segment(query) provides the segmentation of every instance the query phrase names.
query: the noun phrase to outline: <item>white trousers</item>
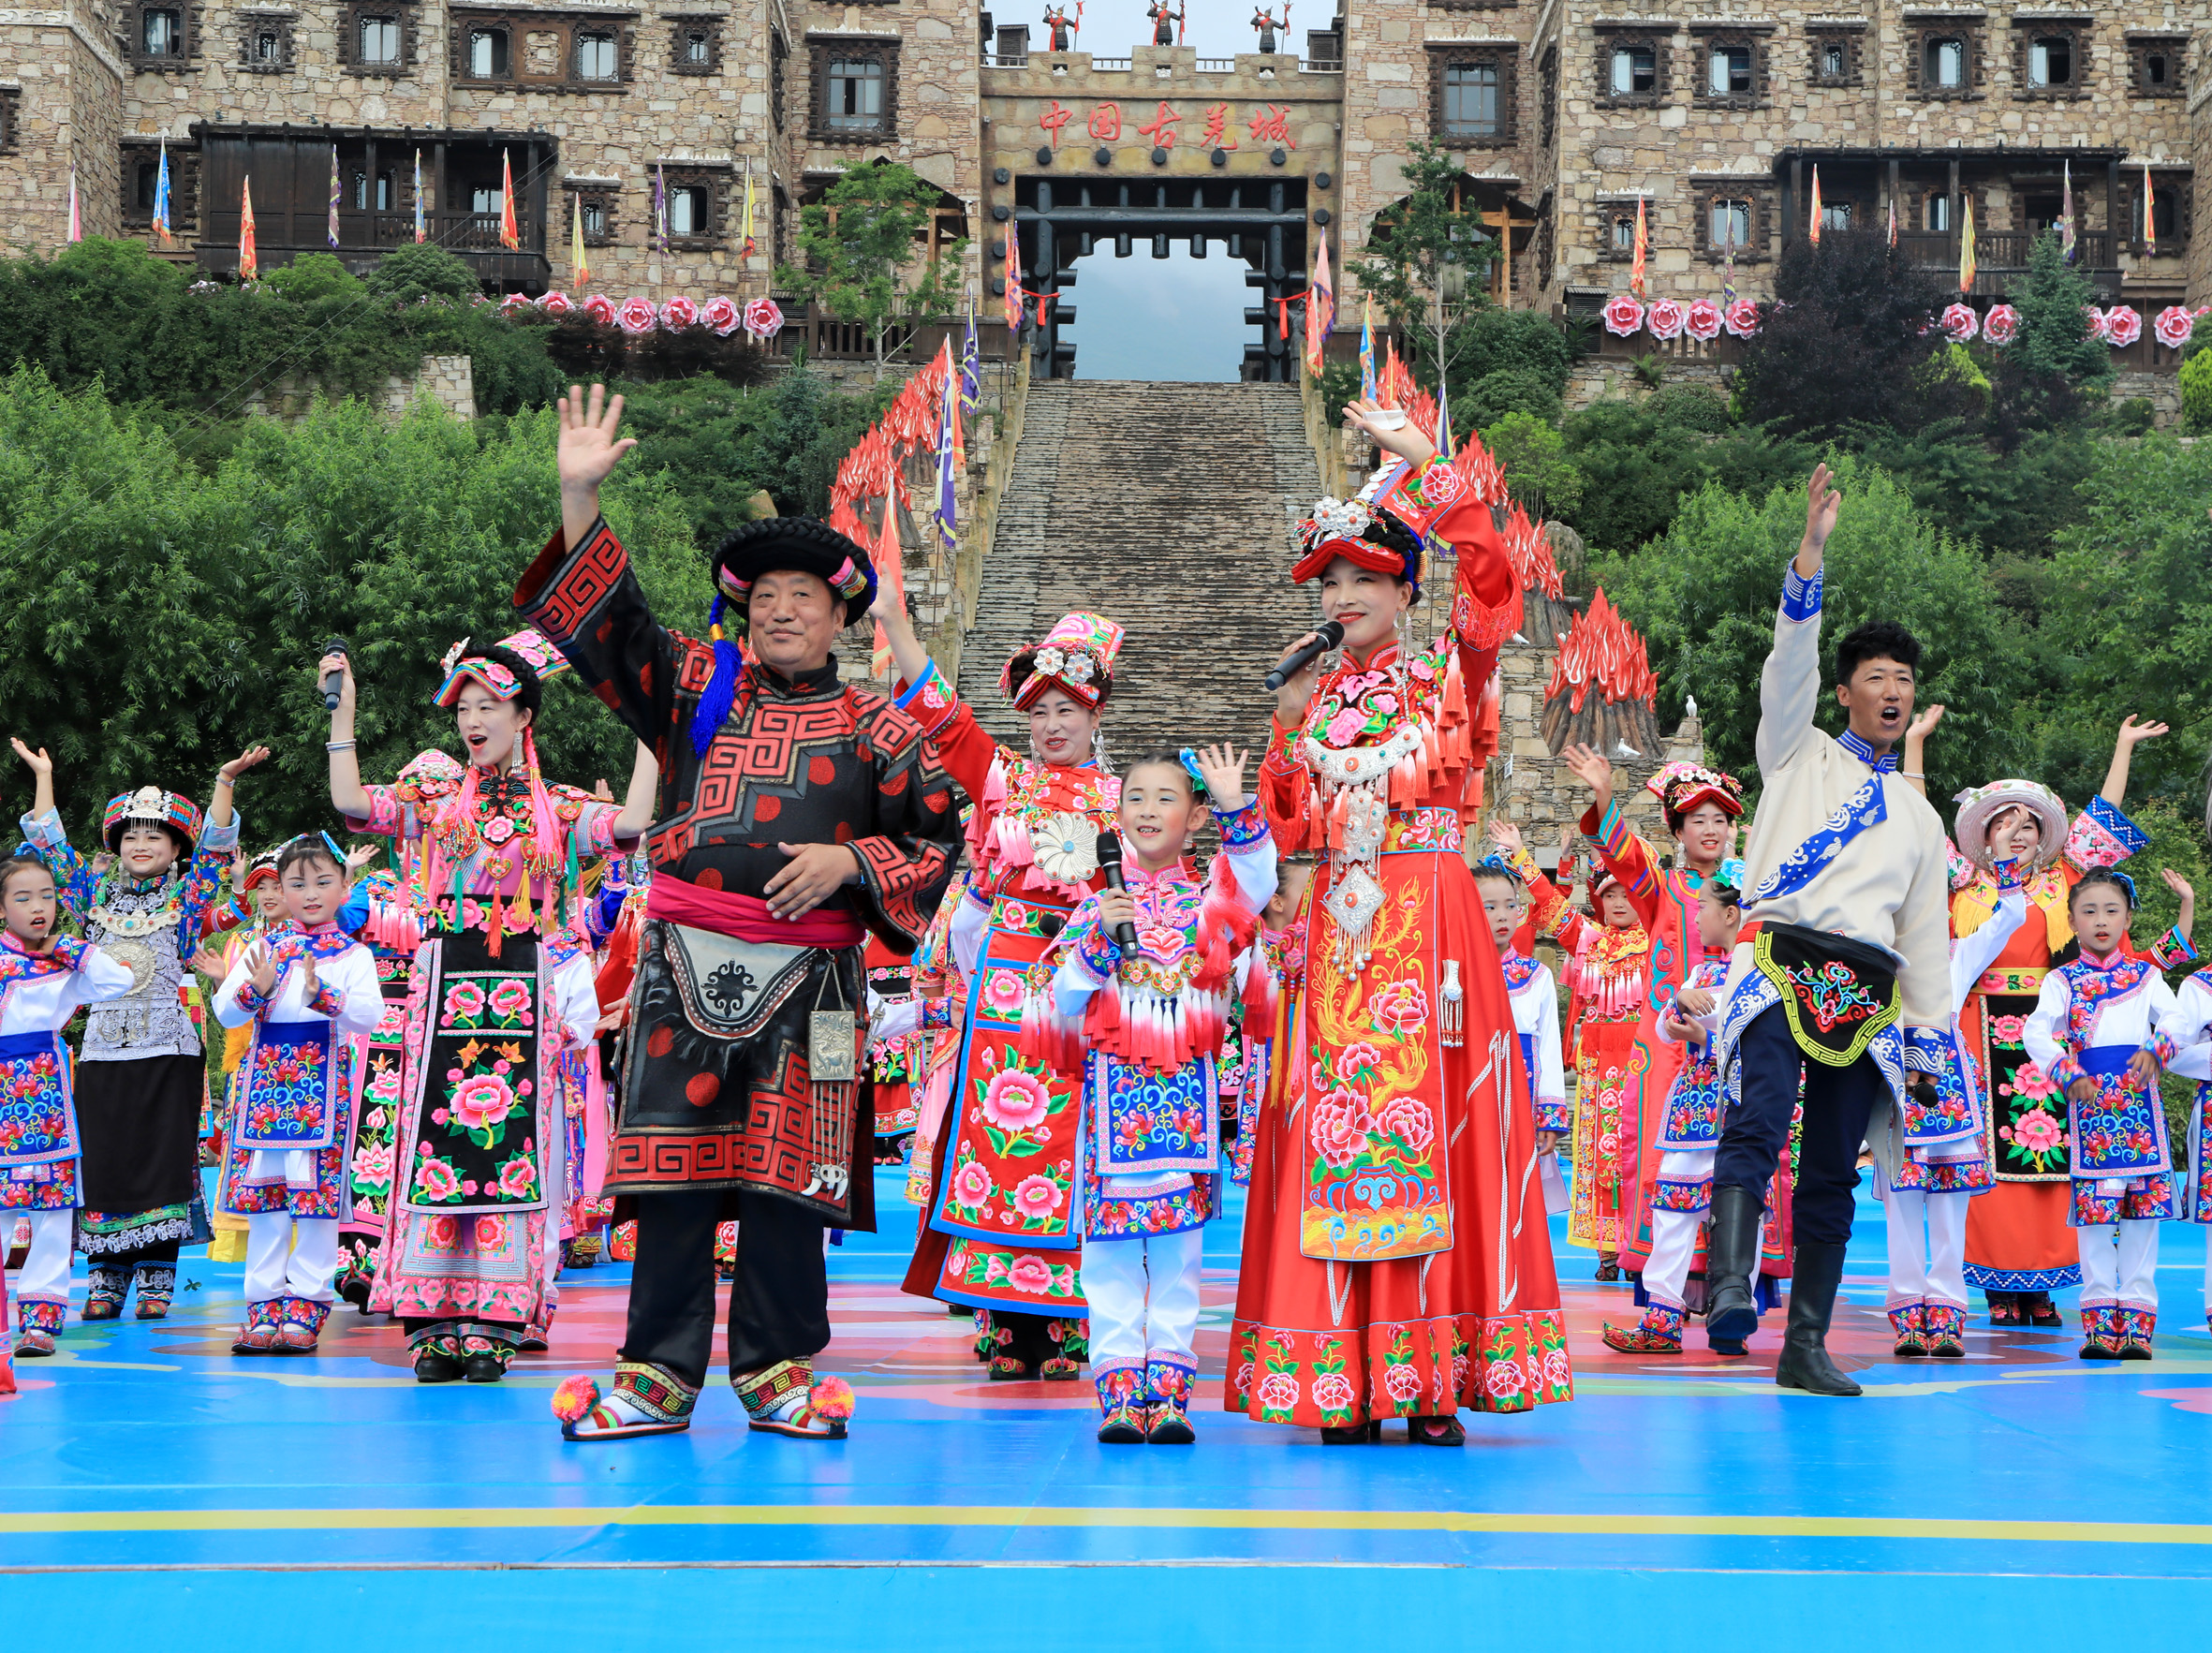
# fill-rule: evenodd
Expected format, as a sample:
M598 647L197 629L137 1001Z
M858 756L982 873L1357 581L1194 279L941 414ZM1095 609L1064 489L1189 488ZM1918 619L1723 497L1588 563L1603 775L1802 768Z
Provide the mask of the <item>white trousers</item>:
M1194 1365L1194 1339L1199 1319L1202 1228L1142 1238L1085 1240L1082 1253L1082 1281L1089 1310L1089 1350L1094 1369L1143 1365L1154 1356Z
M1678 1310L1684 1306L1684 1291L1695 1252L1698 1232L1709 1211L1709 1185L1707 1208L1696 1211L1654 1210L1652 1217L1653 1243L1643 1276L1644 1291L1652 1301ZM1697 1151L1669 1151L1662 1155L1659 1177L1663 1181L1686 1182L1703 1178L1709 1183L1716 1151L1707 1149Z
M289 1212L251 1213L247 1218L247 1250L244 1281L244 1297L249 1306L288 1296L326 1305L335 1302L332 1283L338 1261L340 1223L334 1218L296 1218Z
M1931 1301L1960 1308L1968 1306L1963 1275L1965 1234L1970 1194L1957 1190L1930 1193L1918 1189L1895 1189L1884 1187L1881 1195L1885 1212L1889 1265L1889 1307Z
M2160 1219L2126 1219L2117 1223L2082 1227L2076 1231L2084 1281L2081 1302L2084 1307L2123 1306L2154 1310L2157 1306L2156 1272Z
M67 1304L75 1212L67 1208L5 1214L11 1218L18 1215L28 1216L33 1240L23 1268L14 1280L15 1295L20 1301Z

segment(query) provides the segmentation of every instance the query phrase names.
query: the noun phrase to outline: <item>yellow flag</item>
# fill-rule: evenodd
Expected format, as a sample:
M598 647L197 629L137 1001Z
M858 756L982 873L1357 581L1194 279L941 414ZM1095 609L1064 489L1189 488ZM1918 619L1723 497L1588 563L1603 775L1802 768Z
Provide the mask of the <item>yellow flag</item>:
M584 244L581 213L581 195L573 197L572 258L572 290L581 290L589 283L591 273Z
M750 257L755 251L755 223L756 206L753 176L748 158L746 173L741 229L743 256Z
M1975 243L1976 239L1971 194L1962 195L1963 204L1961 246L1959 272L1959 288L1962 295L1970 294L1976 279L1977 263Z

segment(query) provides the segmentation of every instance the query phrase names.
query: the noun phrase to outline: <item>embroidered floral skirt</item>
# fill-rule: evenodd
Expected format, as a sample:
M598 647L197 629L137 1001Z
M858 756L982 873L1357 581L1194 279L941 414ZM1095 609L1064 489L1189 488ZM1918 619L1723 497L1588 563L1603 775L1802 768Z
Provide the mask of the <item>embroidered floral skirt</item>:
M1571 1243L1605 1251L1618 1251L1624 1232L1634 1235L1639 1198L1639 1115L1629 1070L1637 1031L1635 1023L1584 1021L1577 1034L1576 1087L1571 1142L1574 1175L1567 1234Z
M352 1208L340 1232L346 1274L365 1278L374 1272L376 1251L384 1236L394 1159L394 1129L400 1103L411 960L376 953L376 962L384 1012L367 1045L365 1075L356 1111L352 1151L347 1171Z
M1224 1395L1226 1408L1268 1422L1305 1426L1347 1426L1371 1419L1470 1410L1512 1412L1572 1398L1572 1376L1535 1162L1535 1131L1512 1011L1467 867L1456 855L1384 856L1386 881L1396 895L1375 924L1376 959L1356 981L1334 974L1335 923L1321 908L1327 877L1316 881L1305 986L1283 995L1274 1041L1286 1059L1273 1071L1256 1123L1244 1246ZM1414 1048L1439 1070L1423 1089L1442 1110L1423 1138L1450 1213L1447 1248L1369 1262L1307 1256L1305 1206L1330 1193L1313 1181L1317 1156L1335 1151L1339 1123L1305 1083L1318 1070L1330 1082L1324 1103L1366 1082L1371 1102L1390 1074L1406 1074ZM1457 960L1464 991L1462 1041L1447 1045L1429 1009L1443 960ZM1414 1145L1386 1117L1405 1098L1394 1093L1363 1135L1370 1153L1377 1143ZM1323 1026L1353 1026L1364 1015L1367 1035L1324 1053L1317 1047ZM1398 917L1413 927L1401 949L1392 939ZM1317 992L1334 995L1334 1007L1307 1004Z
M1983 1114L1988 1159L1998 1185L1971 1200L1967 1218L1965 1282L1970 1287L2005 1293L2037 1293L2081 1285L2077 1240L2069 1223L2071 1198L2066 1106L2056 1086L2026 1056L2021 1026L2037 1001L2032 995L1991 996L1977 992L1969 996L1960 1018L1961 1031L1987 1086Z

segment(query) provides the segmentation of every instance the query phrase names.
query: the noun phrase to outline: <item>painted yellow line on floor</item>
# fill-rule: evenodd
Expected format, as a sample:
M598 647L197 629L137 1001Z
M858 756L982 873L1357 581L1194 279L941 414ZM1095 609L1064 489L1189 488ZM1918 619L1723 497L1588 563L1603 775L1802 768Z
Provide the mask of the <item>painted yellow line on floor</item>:
M1729 1537L1962 1542L2212 1545L2212 1525L1818 1516L1559 1514L1478 1512L1268 1511L1213 1509L978 1506L651 1505L617 1507L209 1510L0 1513L0 1536L95 1533L581 1528L602 1527L714 1528L950 1528L1321 1532L1421 1532L1544 1536Z

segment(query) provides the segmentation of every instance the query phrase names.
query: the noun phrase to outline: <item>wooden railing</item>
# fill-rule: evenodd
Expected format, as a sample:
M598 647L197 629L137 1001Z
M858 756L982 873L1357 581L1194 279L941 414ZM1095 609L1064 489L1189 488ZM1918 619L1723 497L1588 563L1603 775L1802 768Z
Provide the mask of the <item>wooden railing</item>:
M792 359L803 351L808 360L873 362L877 352L864 326L828 316L817 306L779 296L778 301L787 321L770 346L777 356ZM965 340L966 321L901 322L887 330L884 344L886 360L907 363L926 362L936 355L949 335L957 356ZM979 356L985 361L1007 361L1019 352L1009 351L1005 323L997 316L978 316Z

